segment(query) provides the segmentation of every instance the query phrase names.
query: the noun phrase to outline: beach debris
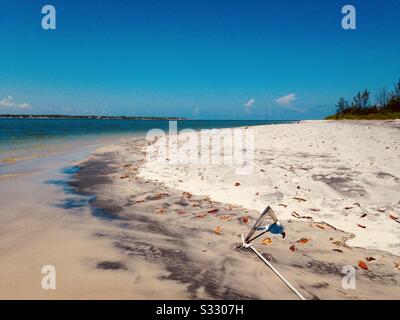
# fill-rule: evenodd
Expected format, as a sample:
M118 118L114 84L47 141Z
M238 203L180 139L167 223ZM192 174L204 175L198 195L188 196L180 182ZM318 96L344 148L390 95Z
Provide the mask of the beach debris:
M280 204L277 205L280 206L281 206L285 208L289 205L285 204L280 203Z
M224 216L220 216L219 218L224 221L231 221L231 216L229 215L222 215Z
M299 197L293 197L293 199L298 201L301 202L306 202L307 200L303 198Z
M129 174L128 174L121 176L120 179L125 179L129 177Z
M361 205L357 202L352 205L359 207L361 206Z
M240 184L241 183L237 182L235 184L236 188L238 186L240 186Z
M375 258L370 256L371 257L366 257L366 259L364 259L368 262L377 260Z
M300 216L297 212L293 212L292 215L292 216L296 218L301 219L301 214Z
M258 196L259 194L259 192L258 192L254 195Z
M359 224L356 225L361 228L366 229L366 226Z
M242 218L241 216L241 221L245 224L247 224L249 220L248 216L243 216Z
M265 172L265 170L264 169L260 169L261 172Z
M317 208L311 208L310 210L314 212L318 212L321 210Z
M134 166L131 164L124 164L123 166L124 168L128 168Z
M361 218L365 218L367 215L367 213L365 213L361 215Z
M219 209L215 208L208 210L208 213L215 213L219 211Z
M270 245L272 242L273 241L269 238L267 237L260 243L266 245Z
M221 235L222 233L222 228L219 226L218 226L214 229L214 233L218 235Z
M367 270L369 269L367 265L364 261L360 260L358 263L358 266L362 269Z
M396 269L400 270L400 261L398 262L394 262L395 268L398 268Z
M197 214L196 217L197 218L204 218L208 215L205 213L199 213L201 214Z
M312 220L314 219L310 216L304 216L300 217L303 219Z
M336 252L343 253L343 250L339 249L332 249L332 251Z
M289 249L293 252L297 251L296 250L296 246L294 245L290 246Z
M333 240L332 238L331 243L332 245L341 246L339 247L351 248L348 245L343 242L338 240Z
M325 226L321 224L315 224L315 226L321 229L325 229Z
M183 192L182 195L189 199L192 198L192 194L189 192Z
M300 239L296 242L302 244L306 244L311 241L310 239L306 238L304 238L304 237Z
M351 206L347 206L349 207L345 207L345 210L349 210L355 208Z
M386 211L386 209L377 209L378 212L385 213Z
M149 196L146 197L147 200L158 200L169 196L169 194L165 193L157 193L157 194Z
M400 221L398 217L393 215L389 215L390 218L395 221L399 223L400 223Z
M138 200L134 202L136 203L136 204L145 202L145 200Z

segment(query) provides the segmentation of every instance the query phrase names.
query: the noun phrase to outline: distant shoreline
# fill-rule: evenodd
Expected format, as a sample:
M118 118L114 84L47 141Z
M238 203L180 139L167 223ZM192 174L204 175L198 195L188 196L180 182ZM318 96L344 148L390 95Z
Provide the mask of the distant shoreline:
M100 116L90 115L88 116L82 115L30 115L24 114L20 115L10 114L0 114L0 119L80 119L115 120L189 120L188 118L178 117L157 117L135 116Z

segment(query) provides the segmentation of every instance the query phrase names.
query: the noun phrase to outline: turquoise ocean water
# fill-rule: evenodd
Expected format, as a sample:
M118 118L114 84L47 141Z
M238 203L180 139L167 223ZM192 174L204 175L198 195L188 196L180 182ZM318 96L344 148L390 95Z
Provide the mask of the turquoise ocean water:
M92 146L115 142L121 138L139 135L145 135L149 130L157 128L168 132L169 120L148 120L80 119L0 119L0 175L20 171L21 167L30 167L29 163L36 159L54 156L81 148L88 149ZM190 128L195 130L247 126L282 123L287 121L218 120L179 120L178 125L178 130ZM16 170L17 162L20 168ZM26 163L21 166L21 162Z

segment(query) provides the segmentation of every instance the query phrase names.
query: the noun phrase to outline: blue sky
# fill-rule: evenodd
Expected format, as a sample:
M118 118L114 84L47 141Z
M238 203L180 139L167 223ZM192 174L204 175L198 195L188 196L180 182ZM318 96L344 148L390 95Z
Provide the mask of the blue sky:
M42 113L171 116L183 116L198 119L265 119L265 104L269 105L270 119L319 119L331 113L340 95L350 99L357 91L367 88L374 92L386 85L389 90L400 77L400 25L397 21L400 10L400 0L327 1L183 0L56 1L0 0L0 113ZM57 12L57 30L44 31L41 27L41 7L46 4L55 5ZM343 30L341 26L341 8L348 3L354 5L357 11L357 30Z

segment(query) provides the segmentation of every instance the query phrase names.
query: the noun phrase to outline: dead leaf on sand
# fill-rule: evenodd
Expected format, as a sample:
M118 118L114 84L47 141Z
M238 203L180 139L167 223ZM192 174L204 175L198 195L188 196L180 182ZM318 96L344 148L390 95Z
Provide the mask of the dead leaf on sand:
M366 229L366 226L359 224L356 225L361 228Z
M288 206L285 204L280 203L282 204L278 204L278 206L281 206L285 208Z
M296 251L296 247L297 246L293 245L289 248L292 252L295 252Z
M368 270L369 269L367 265L364 261L359 261L358 264L359 267L365 270Z
M377 211L382 213L386 212L386 209L378 209Z
M182 195L189 199L192 198L192 194L189 192L183 192Z
M345 207L345 210L349 210L354 208L355 207L347 206L349 207Z
M400 261L398 262L394 262L395 267L399 270L400 270Z
M393 215L389 215L390 218L396 222L400 223L400 221L398 217Z
M343 250L339 249L332 249L332 251L339 252L339 253L343 253Z
M236 188L238 186L240 186L240 184L241 183L237 182L235 184Z
M247 216L243 216L241 219L241 221L245 224L247 224L249 219Z
M222 233L222 228L219 226L218 226L214 229L214 233L218 235L221 235Z
M316 208L311 208L310 210L314 212L318 212L321 210Z
M301 238L301 239L297 241L297 243L304 244L306 244L312 240L305 238Z
M315 226L321 229L325 229L325 226L321 224L316 224Z
M307 200L303 198L299 197L293 197L293 199L298 201L301 202L306 202Z
M368 262L377 260L373 257L366 257L366 261Z
M292 215L292 216L296 218L301 219L301 217L297 212L293 212Z
M352 204L355 206L360 207L361 205L360 204L356 202L357 203Z
M165 193L157 193L157 194L146 197L147 200L159 200L161 199L169 196L169 194Z
M365 218L367 215L367 213L365 213L361 215L361 218Z
M231 216L227 215L222 215L224 216L220 216L219 218L224 221L230 221L231 220Z
M219 211L219 209L212 209L208 210L208 213L215 213Z
M266 238L260 243L265 245L269 245L273 242L272 241L271 239L267 237L268 238Z

